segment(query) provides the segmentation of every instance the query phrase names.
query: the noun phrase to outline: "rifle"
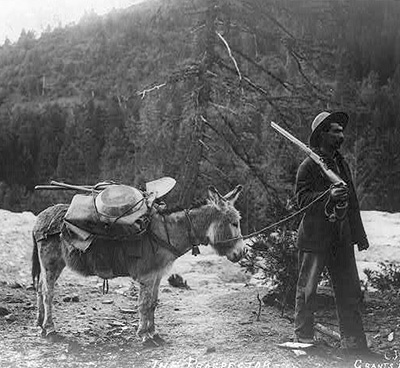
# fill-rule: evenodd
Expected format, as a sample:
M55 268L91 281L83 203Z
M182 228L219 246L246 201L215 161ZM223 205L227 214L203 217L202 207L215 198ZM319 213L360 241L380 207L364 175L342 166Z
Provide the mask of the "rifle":
M312 159L319 167L324 174L331 182L335 186L340 186L347 187L346 182L337 175L333 170L328 167L321 157L305 144L274 122L271 122L271 127L280 133L285 137L296 145ZM343 219L348 205L347 201L336 203L333 207L332 205L328 199L328 201L325 207L325 212L330 222L334 222L337 220Z
M280 133L288 139L295 144L302 150L319 166L322 171L331 182L336 185L340 184L346 186L345 181L338 176L333 170L329 169L321 157L317 154L310 148L302 142L296 138L284 129L275 123L271 121L271 126Z
M89 193L98 192L104 189L109 185L114 184L111 182L105 182L99 183L94 186L87 186L73 185L55 181L51 181L49 185L39 185L35 186L35 190L73 190L85 192Z

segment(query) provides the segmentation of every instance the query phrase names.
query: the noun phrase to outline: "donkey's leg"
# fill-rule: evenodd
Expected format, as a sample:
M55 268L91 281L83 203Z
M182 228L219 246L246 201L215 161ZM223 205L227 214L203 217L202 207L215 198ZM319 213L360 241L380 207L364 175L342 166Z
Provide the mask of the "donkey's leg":
M161 274L156 274L156 279L153 285L152 292L152 302L148 317L148 327L147 329L151 337L152 337L156 336L155 329L155 324L154 317L156 308L158 304L158 296L160 283L162 278Z
M40 275L40 271L41 265L40 267L39 250L38 245L34 235L32 234L33 243L34 247L33 246L32 263L32 278L34 286L36 290L37 312L36 325L41 327L43 323L44 315L44 306L43 301L42 284Z
M42 295L42 300L44 312L42 327L42 332L44 336L47 336L55 333L54 324L52 317L52 305L54 294L54 289L55 283L65 266L64 260L62 259L60 246L59 242L50 242L40 248L40 262L41 264L40 287Z
M44 313L44 317L42 327L43 331L43 335L47 336L55 333L54 323L52 316L52 306L54 294L54 287L56 281L60 275L63 268L60 268L56 270L42 270L43 276L43 295Z
M157 273L148 275L140 280L139 305L139 324L137 332L137 336L142 337L143 342L145 342L150 339L151 339L154 334L155 327L154 322L154 312L157 304L158 290L161 279L161 276Z
M42 285L41 276L37 285L37 292L36 296L37 302L37 312L36 325L42 327L44 318L44 309L43 296Z

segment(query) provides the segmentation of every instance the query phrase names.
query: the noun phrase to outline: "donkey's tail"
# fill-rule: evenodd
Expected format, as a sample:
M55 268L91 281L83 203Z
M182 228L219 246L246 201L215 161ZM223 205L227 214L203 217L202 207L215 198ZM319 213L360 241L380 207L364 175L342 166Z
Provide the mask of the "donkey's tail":
M38 286L40 273L41 272L39 259L37 242L33 233L32 234L33 245L32 262L32 268L31 272L32 276L32 280L33 286L35 290L38 290Z

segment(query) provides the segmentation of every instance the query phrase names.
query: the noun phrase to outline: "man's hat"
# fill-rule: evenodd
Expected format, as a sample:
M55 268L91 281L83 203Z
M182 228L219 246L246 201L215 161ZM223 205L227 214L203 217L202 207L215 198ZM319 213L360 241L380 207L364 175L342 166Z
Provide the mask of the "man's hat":
M327 124L333 123L337 123L341 125L345 129L348 123L349 119L348 113L340 112L335 112L331 113L327 112L322 112L316 116L312 123L311 128L312 132L309 138L310 147L314 147L318 146L319 134Z

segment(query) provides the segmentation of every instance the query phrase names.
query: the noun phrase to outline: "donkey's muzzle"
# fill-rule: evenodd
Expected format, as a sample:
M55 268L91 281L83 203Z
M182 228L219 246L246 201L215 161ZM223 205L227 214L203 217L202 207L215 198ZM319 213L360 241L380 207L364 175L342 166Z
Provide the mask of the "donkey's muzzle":
M227 257L231 262L236 263L240 261L246 254L247 253L247 249L243 246L238 249L234 249L230 252L227 255Z

